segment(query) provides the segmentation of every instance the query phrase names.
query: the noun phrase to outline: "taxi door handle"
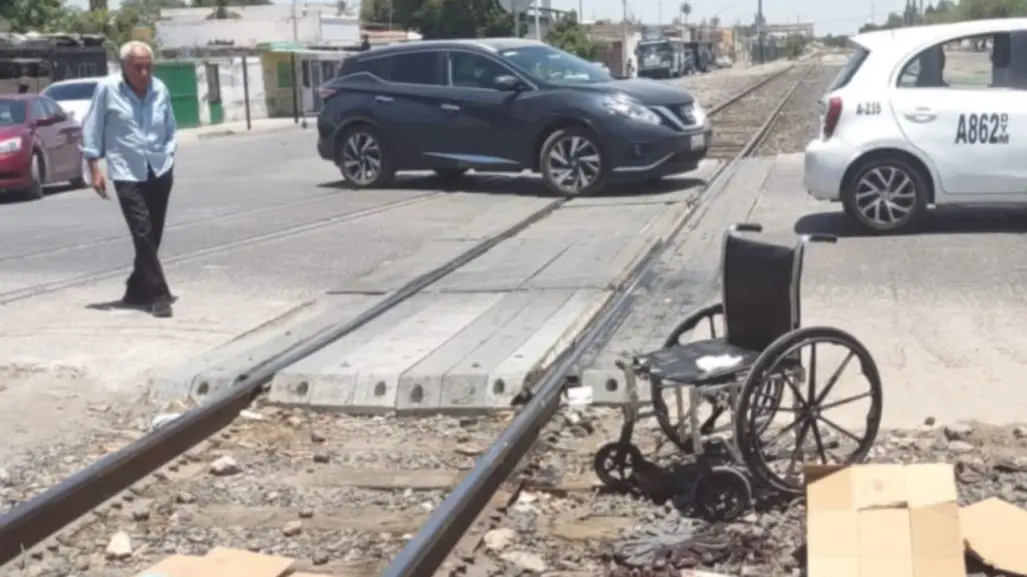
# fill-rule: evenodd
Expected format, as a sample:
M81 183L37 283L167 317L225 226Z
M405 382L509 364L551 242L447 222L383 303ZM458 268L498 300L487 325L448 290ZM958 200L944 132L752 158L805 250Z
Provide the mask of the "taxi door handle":
M457 112L461 109L459 105L445 103L440 105L441 109L448 112Z
M905 117L912 122L923 123L931 122L937 118L937 114L933 112L928 107L918 107L911 113L906 113Z

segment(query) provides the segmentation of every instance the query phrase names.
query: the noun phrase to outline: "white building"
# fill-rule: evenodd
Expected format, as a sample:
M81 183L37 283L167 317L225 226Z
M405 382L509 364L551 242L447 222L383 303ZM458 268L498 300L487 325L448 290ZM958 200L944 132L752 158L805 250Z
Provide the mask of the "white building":
M258 44L272 42L293 42L306 45L317 44L356 45L360 42L359 19L355 14L340 14L335 4L296 3L229 7L230 19L214 19L212 8L161 9L161 17L155 24L156 38L163 49L179 49L205 46L215 43L233 44L238 47L254 47Z

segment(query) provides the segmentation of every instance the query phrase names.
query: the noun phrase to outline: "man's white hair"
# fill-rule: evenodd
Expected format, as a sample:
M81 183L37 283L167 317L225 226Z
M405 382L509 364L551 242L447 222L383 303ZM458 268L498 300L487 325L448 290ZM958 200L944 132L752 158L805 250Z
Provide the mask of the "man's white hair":
M127 60L135 53L141 53L153 59L154 56L152 48L146 43L138 40L133 40L127 42L121 46L119 52L120 60L123 62Z

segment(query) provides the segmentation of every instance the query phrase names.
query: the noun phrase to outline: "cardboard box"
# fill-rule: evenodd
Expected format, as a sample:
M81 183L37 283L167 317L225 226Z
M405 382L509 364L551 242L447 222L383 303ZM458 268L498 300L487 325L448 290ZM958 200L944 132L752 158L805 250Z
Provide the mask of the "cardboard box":
M139 573L134 577L337 577L332 575L301 572L292 572L293 559L262 554L236 549L217 547L208 552L205 556L173 555Z
M807 577L966 577L964 548L953 466L945 464L925 464L909 465L870 464L846 467L810 466L805 467L807 506Z

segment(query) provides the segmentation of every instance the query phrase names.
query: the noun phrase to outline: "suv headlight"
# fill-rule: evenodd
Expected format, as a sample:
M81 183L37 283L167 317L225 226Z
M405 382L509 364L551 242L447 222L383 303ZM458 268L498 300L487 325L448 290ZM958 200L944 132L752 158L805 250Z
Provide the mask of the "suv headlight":
M21 149L22 144L22 140L19 136L15 138L11 138L0 141L0 154L10 154L16 152Z
M630 100L625 97L609 97L604 100L604 106L611 112L630 119L654 125L661 125L661 120L658 115L639 103Z
M694 100L692 106L692 115L695 120L696 124L700 125L704 125L707 120L707 116L705 110L701 106L698 100Z

